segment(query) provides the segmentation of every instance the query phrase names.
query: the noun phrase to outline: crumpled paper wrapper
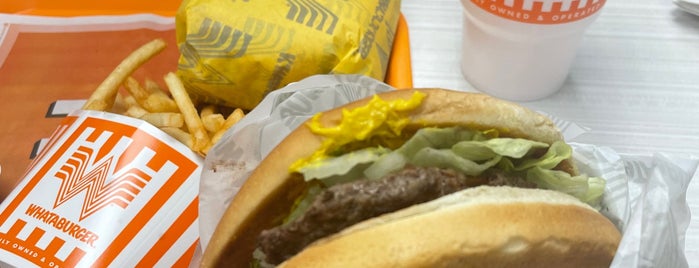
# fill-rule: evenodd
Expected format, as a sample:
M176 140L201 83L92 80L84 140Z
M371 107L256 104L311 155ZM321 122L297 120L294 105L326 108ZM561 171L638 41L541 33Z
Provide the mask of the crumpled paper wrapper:
M699 0L673 0L674 3L683 10L692 14L699 16Z
M314 74L361 74L383 81L387 68L400 12L400 1L388 0L321 0L307 1L299 0L277 1L186 0L176 14L177 43L181 54L179 61L178 74L186 85L189 92L204 101L250 110L270 92Z
M684 236L690 220L690 213L686 200L687 187L699 163L699 158L689 158L660 153L649 155L625 155L616 153L610 148L570 142L574 150L574 156L581 172L606 178L607 182L601 213L608 217L623 233L623 238L611 267L688 267L684 252ZM347 76L318 75L308 78L269 94L259 106L227 132L218 144L213 147L206 158L200 185L200 241L203 246L207 245L219 220L230 202L257 164L290 132L314 114L376 93L394 89L387 85L367 77L351 75ZM575 137L589 130L585 127L553 117L553 121L561 130L566 140L573 141Z

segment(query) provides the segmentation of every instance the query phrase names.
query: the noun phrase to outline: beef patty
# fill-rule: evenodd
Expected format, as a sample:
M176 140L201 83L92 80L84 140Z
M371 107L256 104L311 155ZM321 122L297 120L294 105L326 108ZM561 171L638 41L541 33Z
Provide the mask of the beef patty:
M272 264L278 264L295 255L308 245L317 240L338 232L345 228L367 219L398 210L417 204L429 201L466 188L484 184L497 185L511 184L512 179L504 179L502 174L493 174L477 177L469 177L450 169L431 167L409 167L400 171L386 176L378 180L361 180L332 186L320 192L305 213L291 222L263 231L258 238L258 247L266 256L265 262ZM515 184L522 184L521 179L517 179Z

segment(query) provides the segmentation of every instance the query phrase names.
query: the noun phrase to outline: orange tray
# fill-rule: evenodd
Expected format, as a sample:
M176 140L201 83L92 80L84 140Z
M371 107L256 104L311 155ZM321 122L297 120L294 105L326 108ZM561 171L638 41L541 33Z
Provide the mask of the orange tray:
M29 15L54 16L68 17L73 16L104 15L119 15L141 13L151 13L166 16L174 16L182 0L165 0L153 1L129 0L111 1L107 6L101 1L77 0L66 1L44 0L26 0L24 1L0 1L0 13L9 13ZM403 15L401 14L391 55L391 61L388 68L385 82L397 88L408 88L412 87L412 73L410 53L410 48L407 23Z
M113 15L143 13L152 13L164 16L174 16L180 4L181 0L161 0L155 1L127 0L111 1L107 2L101 1L77 0L62 1L48 0L21 0L17 1L3 1L0 4L0 12L5 13L9 13L31 15L54 16L75 16L98 15Z

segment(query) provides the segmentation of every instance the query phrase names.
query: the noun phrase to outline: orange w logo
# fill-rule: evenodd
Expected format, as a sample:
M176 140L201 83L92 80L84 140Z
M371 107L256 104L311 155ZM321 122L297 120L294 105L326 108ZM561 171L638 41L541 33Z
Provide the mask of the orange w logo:
M54 208L59 206L80 193L86 191L85 200L81 209L80 220L84 219L91 215L100 209L110 204L116 205L122 208L126 208L131 201L135 198L146 185L150 181L151 177L144 172L135 168L129 170L107 182L110 177L110 168L113 163L113 155L93 165L93 149L81 145L69 158L66 162L55 175L58 179L62 180L55 203Z

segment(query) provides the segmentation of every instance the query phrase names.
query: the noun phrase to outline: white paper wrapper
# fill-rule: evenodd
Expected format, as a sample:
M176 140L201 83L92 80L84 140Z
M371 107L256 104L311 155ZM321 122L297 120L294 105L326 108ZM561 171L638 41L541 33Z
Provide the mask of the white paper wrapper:
M699 162L698 158L683 158L666 154L647 156L617 154L612 149L585 144L571 143L580 170L591 175L607 178L607 185L602 212L614 222L623 233L623 239L613 263L613 267L686 267L687 263L684 254L684 237L690 218L688 206L685 197L687 186ZM252 111L242 120L234 126L208 154L202 174L200 189L200 241L203 246L207 245L218 222L230 201L255 167L288 133L314 114L378 92L393 90L390 86L363 76L336 76L320 75L308 78L271 93ZM567 140L571 141L588 129L576 124L553 118Z
M674 3L681 8L686 11L690 13L695 15L699 15L699 0L673 0Z

